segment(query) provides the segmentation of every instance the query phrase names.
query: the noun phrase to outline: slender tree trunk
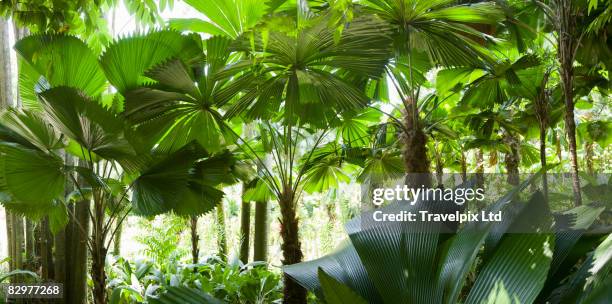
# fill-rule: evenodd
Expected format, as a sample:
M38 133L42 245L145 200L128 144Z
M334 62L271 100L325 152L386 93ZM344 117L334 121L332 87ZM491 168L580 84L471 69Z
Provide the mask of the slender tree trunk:
M505 154L505 159L504 161L506 168L508 176L507 177L507 182L512 185L518 185L520 181L519 174L520 155L519 154L519 143L517 137L506 132L504 140L509 148L510 152Z
M559 132L555 132L556 144L556 152L559 163L563 163L563 159L561 145L560 139L561 141L561 136L557 133Z
M548 112L548 101L549 97L546 89L550 73L547 71L544 75L537 95L534 100L535 108L539 126L540 159L542 171L542 187L545 199L548 203L548 180L547 171L546 148L546 131L549 125Z
M279 201L281 216L281 225L280 234L283 241L281 247L283 255L283 265L289 265L298 263L302 261L303 255L299 238L299 227L296 209L294 194L290 186L285 186ZM288 304L299 304L306 303L306 290L288 276L284 275L284 296L283 303Z
M67 279L67 265L66 261L70 261L70 258L67 256L67 252L72 249L67 245L67 240L66 229L69 229L70 223L68 223L66 228L59 232L55 234L54 239L55 246L54 255L55 260L54 263L55 272L54 275L56 282L63 283L65 287L65 291L68 291L69 286Z
M115 227L116 231L113 241L113 255L118 256L121 254L121 243L123 228L123 223L118 222Z
M462 182L467 182L467 162L465 153L462 149L460 159L461 174Z
M253 260L256 261L262 261L267 262L268 244L267 245L268 235L268 201L260 201L255 203L255 220L254 227Z
M240 234L240 252L239 257L242 262L246 264L249 260L250 239L251 211L251 202L243 200L241 206L241 214L240 221L241 219Z
M15 89L13 85L13 75L11 57L12 59L11 52L12 44L10 40L10 22L3 18L0 18L0 109L4 109L15 105Z
M0 110L6 109L12 106L14 101L13 94L11 63L11 47L9 21L3 18L0 18ZM15 226L15 215L7 209L5 209L7 230L7 234L9 261L9 270L14 270L18 268L17 261L17 255L21 254L17 250L17 244Z
M541 166L543 171L542 180L542 184L544 196L547 202L548 202L548 186L547 171L546 166L547 168L546 151L546 128L541 126L540 127L539 133L540 135L540 158Z
M594 156L594 146L593 142L586 141L584 148L585 154L585 161L587 169L587 173L592 176L596 175L595 174L593 158Z
M484 188L484 153L482 149L478 149L476 152L476 182L478 187L480 188Z
M23 262L23 258L25 251L24 227L24 220L22 216L14 214L12 214L13 218L13 228L15 247L15 269L23 269L24 265Z
M41 242L41 274L44 279L49 279L54 278L55 273L53 257L53 251L54 241L49 226L49 221L48 217L44 217L40 224L41 226L40 232L41 232L40 238Z
M191 244L192 248L191 252L192 256L192 263L196 265L199 261L199 235L197 229L198 221L198 217L196 216L191 216L190 220L191 240Z
M25 268L31 271L36 271L36 262L35 241L36 239L34 233L34 223L26 218L25 223L25 235L26 255L26 259Z
M75 218L69 222L70 229L68 234L67 232L66 255L70 262L66 264L67 281L70 285L70 291L65 303L74 304L82 304L87 303L88 288L87 284L88 274L88 246L91 222L89 214L90 212L90 201L82 201L74 204L74 212Z
M577 41L575 36L576 28L575 22L576 16L573 15L573 10L572 0L557 0L558 34L558 55L560 66L560 76L562 85L565 108L565 125L568 141L572 174L574 201L575 207L582 204L581 192L578 171L577 147L576 142L576 128L574 114L573 85L573 74L574 72L573 63L575 55Z
M227 242L227 238L225 220L225 215L223 203L222 202L217 205L216 210L217 232L217 237L218 253L220 258L225 261L227 258L228 253Z
M406 186L414 188L420 188L421 186L430 187L431 183L430 161L427 152L427 137L422 128L418 115L416 102L409 98L405 102L404 125L405 130L402 135L401 139L403 143L403 158L407 175L406 178Z
M335 204L333 199L329 199L324 206L328 219L327 226L323 232L322 241L322 247L325 253L326 253L333 249L334 244L332 238L333 232L336 226L337 219L335 209Z
M7 244L9 263L9 271L11 271L15 270L15 252L13 227L13 223L12 219L13 217L11 213L8 209L5 209L6 227L7 240Z
M94 304L107 304L106 285L106 281L105 262L108 249L105 246L106 236L104 232L105 214L104 208L101 202L94 200L93 207L94 210L93 227L91 239L91 249L92 261L91 272L93 283Z
M437 184L439 187L443 186L443 170L444 168L441 153L438 148L438 144L436 141L435 146L435 164L436 180Z

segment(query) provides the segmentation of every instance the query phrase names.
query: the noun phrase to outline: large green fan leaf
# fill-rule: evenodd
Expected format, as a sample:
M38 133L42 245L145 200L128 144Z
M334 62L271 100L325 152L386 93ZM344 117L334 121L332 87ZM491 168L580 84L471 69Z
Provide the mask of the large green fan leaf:
M104 91L106 84L106 79L103 72L98 63L96 56L84 42L75 37L63 35L35 35L24 38L16 43L15 48L20 56L33 67L40 75L44 76L51 86L67 86L77 88L84 92L90 96L99 96Z
M110 83L122 94L131 89L136 88L145 82L150 80L144 76L145 71L161 63L173 58L179 58L190 64L199 61L202 53L202 47L198 37L181 35L179 32L167 30L157 31L142 35L141 34L119 39L109 46L100 59L100 63Z
M193 0L186 0L185 2L206 16L211 21L196 20L176 19L170 21L171 26L180 26L184 29L207 33L213 35L222 34L231 38L235 38L256 24L264 14L266 6L265 3L257 0L211 0L205 3L201 1Z
M196 144L190 144L168 155L162 156L141 173L132 184L132 200L136 213L149 216L171 211L184 215L202 214L211 210L220 202L223 196L223 192L202 182L198 177L199 172L194 173L195 161L207 155Z
M116 159L135 154L134 150L124 136L124 124L122 119L111 111L105 108L96 101L85 95L80 91L69 87L56 87L40 93L44 108L52 125L66 135L80 144L86 150L106 158Z
M65 146L62 140L62 136L46 121L39 115L29 111L23 111L12 110L5 113L0 118L0 123L26 140L40 150L46 152L62 148Z
M63 196L66 176L63 170L63 163L62 159L54 155L30 149L14 144L4 143L0 145L1 165L3 181L5 187L17 201L21 201L29 203L48 203L57 198Z
M214 152L219 150L225 141L224 132L224 123L216 107L234 96L242 88L235 88L223 90L223 95L218 94L225 81L217 79L217 73L225 64L229 57L229 40L221 37L214 37L206 40L206 63L203 68L193 69L179 59L173 59L159 64L145 72L146 76L158 83L153 86L145 86L125 92L126 115L135 125L142 136L150 138L151 145L157 143L159 148L168 151L173 151L192 141L197 141L209 151Z

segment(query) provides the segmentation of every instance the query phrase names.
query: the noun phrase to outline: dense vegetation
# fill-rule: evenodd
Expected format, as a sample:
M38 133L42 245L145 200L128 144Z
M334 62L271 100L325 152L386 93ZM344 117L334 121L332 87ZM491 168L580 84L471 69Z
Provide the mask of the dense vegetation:
M609 0L494 1L490 2L403 0L262 1L248 0L183 0L200 18L163 18L163 11L172 9L175 1L61 1L2 1L0 93L0 201L6 213L8 253L0 280L63 282L66 303L328 303L605 303L612 295L612 249L610 208L612 126L609 94L610 86L612 7ZM372 213L372 190L401 183L413 187L466 187L476 184L498 192L481 205L441 210L434 202L422 201L413 206L396 201L376 210L436 210L447 214L480 208L489 211L505 210L510 217L502 223L364 225L357 212ZM132 218L144 220L137 239L143 249L138 259L122 255L122 234ZM127 35L117 35L115 14L121 8L129 12L137 30ZM214 240L215 256L204 255L201 239ZM348 239L330 254L343 235L336 230L337 222L345 223ZM319 241L325 243L315 256L305 254L304 247ZM241 226L234 236L227 233L230 220ZM492 183L487 173L502 173L504 181ZM280 242L280 258L271 258L268 252ZM569 184L552 173L567 173Z

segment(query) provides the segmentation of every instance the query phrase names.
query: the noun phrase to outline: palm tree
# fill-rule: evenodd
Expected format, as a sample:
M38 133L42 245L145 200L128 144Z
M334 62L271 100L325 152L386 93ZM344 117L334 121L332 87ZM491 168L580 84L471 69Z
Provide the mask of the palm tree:
M235 39L243 33L259 23L268 7L267 3L262 3L258 1L248 0L213 0L205 3L201 1L191 0L187 0L186 3L193 8L207 17L207 20L195 18L176 18L169 20L168 25L172 28L177 30L198 32L208 35L220 36L232 39ZM248 260L250 229L251 201L247 200L243 200L241 207L241 239L240 258L245 264ZM267 202L257 202L255 218L257 230L255 234L255 244L257 244L259 253L263 253L262 249L267 248L267 234L261 234L267 230ZM256 254L256 258L266 261L266 255ZM192 239L196 240L198 236L192 235ZM194 223L197 224L197 218L193 218ZM192 234L198 232L192 229Z
M502 19L503 15L492 3L479 3L468 5L453 5L447 1L405 0L367 0L361 2L365 11L374 13L393 26L393 36L395 55L387 70L390 79L394 84L403 102L404 133L402 137L406 173L412 174L418 180L408 182L414 186L431 183L429 176L430 172L430 164L427 152L427 138L423 131L423 126L419 115L417 102L419 89L431 64L438 66L471 66L480 65L481 60L487 57L479 45L479 42L488 40L489 36L475 29L473 25L494 24Z
M63 197L67 177L72 181L77 199L82 204L91 204L92 208L88 215L92 225L91 235L80 225L77 231L86 241L92 260L92 276L94 283L94 298L96 303L106 303L106 276L104 267L107 252L121 222L132 212L148 216L170 211L185 215L201 214L210 210L222 199L223 192L215 188L220 183L219 172L228 172L227 166L213 166L209 164L232 164L227 153L210 153L193 141L169 148L161 144L153 149L150 142L144 140L125 117L118 112L118 94L109 98L115 102L110 106L103 104L108 79L120 91L139 84L142 78L116 77L122 69L138 70L178 55L201 54L197 41L174 32L162 31L150 35L125 38L110 46L100 61L83 42L73 37L58 35L40 35L28 37L20 41L16 47L20 55L41 76L36 88L43 116L29 112L8 114L1 122L11 136L3 137L1 152L4 160L2 167L2 184L15 202L39 210L63 213L70 212L69 201ZM81 159L77 165L67 163L59 154L61 148ZM116 58L142 58L131 66L118 66L121 62L107 60L109 56ZM147 56L142 52L134 52L133 46L139 46L157 56ZM27 189L34 187L32 183L37 184L35 192Z
M296 208L302 189L307 167L298 167L299 145L305 138L303 133L315 133L316 139L308 144L302 159L305 163L311 162L312 151L324 141L329 125L336 121L337 115L344 115L366 105L368 99L358 87L367 83L368 78L380 75L387 59L389 40L384 25L370 17L355 19L344 31L337 42L333 31L327 27L324 16L312 19L302 20L288 26L288 31L271 30L266 41L256 35L253 49L248 39L240 40L236 50L247 54L245 60L229 67L227 73L241 70L245 73L234 80L235 85L246 86L243 94L237 99L229 103L225 116L227 120L240 115L246 120L259 119L273 121L267 127L273 148L275 170L266 165L252 149L247 148L263 169L263 177L277 199L281 210L281 236L283 240L283 263L287 265L301 261L303 255L300 246ZM304 303L306 291L286 277L285 282L285 303Z
M595 66L601 62L609 66L610 48L600 41L609 39L604 29L610 22L610 12L609 7L604 8L598 7L597 2L578 2L567 0L553 0L549 1L539 1L535 2L543 9L556 34L558 68L565 107L565 115L564 119L570 154L570 164L572 172L573 184L574 204L578 207L582 202L582 197L580 187L579 171L576 136L575 103L576 86L575 63L577 61L586 66ZM585 47L580 48L584 43Z

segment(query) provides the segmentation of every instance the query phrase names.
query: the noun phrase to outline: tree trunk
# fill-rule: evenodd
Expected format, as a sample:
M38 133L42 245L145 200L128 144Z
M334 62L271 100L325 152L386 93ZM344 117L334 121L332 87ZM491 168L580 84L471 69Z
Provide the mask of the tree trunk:
M23 269L23 258L25 251L24 226L24 218L21 216L16 214L12 214L13 218L12 220L15 248L15 269Z
M582 204L581 192L578 171L577 147L576 142L576 129L574 113L573 88L573 75L574 71L573 64L576 49L575 24L575 20L576 16L573 16L573 11L572 0L557 0L558 34L558 55L560 66L560 76L562 85L565 108L565 127L568 139L573 187L574 201L574 205L578 206Z
M467 162L465 153L462 149L460 159L461 174L462 182L467 182Z
M35 226L33 222L27 219L25 221L25 235L26 259L25 268L31 271L36 271L37 267L36 266L36 258L35 243L36 239L34 233Z
M54 272L53 250L54 242L53 237L50 231L49 225L49 221L48 217L44 217L40 224L41 228L40 228L41 256L41 274L44 279L50 279L54 278L55 270Z
M519 148L520 142L519 144L517 137L511 134L505 133L504 140L510 151L510 152L505 154L505 159L504 161L506 168L508 176L507 177L507 182L512 185L518 185L520 181L519 174L519 167L520 161Z
M7 209L5 209L6 226L7 244L9 263L9 271L11 271L15 270L14 256L15 256L14 236L13 229L12 216L11 212Z
M556 152L560 165L563 161L563 159L561 145L560 139L561 141L561 136L557 133L559 132L555 132L556 146Z
M198 216L191 216L190 221L191 237L191 241L192 251L191 249L192 257L192 263L196 265L199 261L199 237L197 229L198 220Z
M548 180L547 171L546 148L546 131L549 125L548 112L548 101L549 97L546 89L550 73L547 71L544 75L536 96L534 101L539 127L540 160L542 171L542 188L545 199L548 204Z
M247 264L249 259L250 239L250 232L251 202L243 200L241 206L241 215L240 219L241 223L240 230L240 250L239 257L243 264Z
M484 153L482 149L478 149L476 152L476 179L477 187L480 188L484 188Z
M10 40L10 23L4 18L0 18L0 109L5 109L15 105L15 89L13 83L13 74L11 60L11 52L12 44Z
M93 284L94 304L107 304L106 285L105 261L107 253L107 249L105 244L106 236L104 232L105 216L105 211L101 202L94 200L93 206L94 210L93 227L91 239L91 249L92 261L91 272Z
M541 126L539 131L540 137L539 139L540 143L540 159L542 170L543 170L542 174L542 184L544 196L547 202L548 202L548 188L547 171L546 166L547 168L546 151L546 128Z
M54 256L55 259L54 264L55 271L54 276L56 282L63 283L65 287L66 291L68 291L69 285L67 279L67 271L69 271L67 268L66 261L71 261L71 260L67 253L71 248L67 244L67 235L66 230L69 229L70 223L68 223L66 228L54 235L54 241L55 245Z
M406 185L411 188L430 187L431 183L430 161L427 152L427 137L423 131L418 115L416 101L412 101L409 97L405 102L404 125L405 130L402 134L401 139L403 146L403 157L406 173Z
M113 255L118 256L120 255L121 251L121 243L123 228L123 223L121 223L117 222L116 227L115 226L116 232L113 241Z
M332 238L333 232L336 226L337 219L335 209L336 206L333 198L328 200L324 206L328 219L327 225L326 226L321 237L322 241L322 248L324 253L327 253L333 250L334 243Z
M89 240L90 226L90 201L83 201L75 203L74 208L75 219L71 219L69 224L71 231L67 234L66 251L66 256L70 262L66 266L67 280L70 285L70 291L66 299L66 303L73 304L82 304L87 303L87 298L88 292L87 283L88 275L87 271L88 267L88 248L87 244Z
M443 168L444 168L442 159L441 154L441 153L438 149L438 144L436 141L435 146L435 166L436 178L437 186L442 187L443 185Z
M589 142L587 141L584 148L585 152L585 162L587 169L587 173L591 176L595 176L594 164L593 159L594 153L593 148L594 150L594 146L593 142Z
M222 202L217 205L216 210L217 231L217 235L218 255L222 260L226 261L228 253L227 242L227 237L225 223L225 216L223 202Z
M268 244L267 245L268 235L268 201L260 201L255 203L255 220L254 227L253 260L256 261L262 261L267 262Z
M281 227L280 232L282 240L281 248L283 255L283 265L289 265L298 263L302 261L303 255L299 238L299 228L296 210L294 193L290 186L285 186L279 201L281 216ZM284 294L283 303L288 304L299 304L306 303L306 290L288 276L284 275Z

